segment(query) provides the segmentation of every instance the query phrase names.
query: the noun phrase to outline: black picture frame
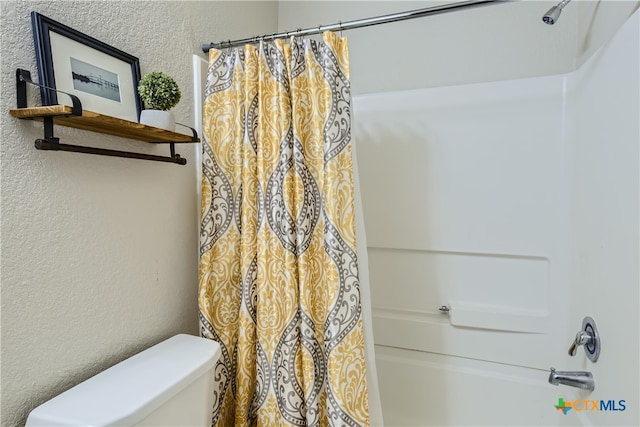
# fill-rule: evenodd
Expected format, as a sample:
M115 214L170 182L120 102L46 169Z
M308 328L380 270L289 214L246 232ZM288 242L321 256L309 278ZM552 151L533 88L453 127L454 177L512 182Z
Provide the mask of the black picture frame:
M55 89L75 95L81 100L84 109L138 123L142 104L137 89L141 76L138 58L73 29L50 18L33 11L31 16L34 41L40 84ZM42 105L55 105L59 103L57 91L41 88ZM64 95L60 100L67 102Z

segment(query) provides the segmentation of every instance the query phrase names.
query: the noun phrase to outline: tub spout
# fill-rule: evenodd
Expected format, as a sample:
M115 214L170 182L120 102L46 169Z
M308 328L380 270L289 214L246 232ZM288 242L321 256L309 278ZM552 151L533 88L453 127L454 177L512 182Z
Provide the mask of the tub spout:
M550 384L557 385L561 384L586 390L593 391L595 388L594 380L591 372L583 371L557 371L553 368L551 368L549 378L548 380Z

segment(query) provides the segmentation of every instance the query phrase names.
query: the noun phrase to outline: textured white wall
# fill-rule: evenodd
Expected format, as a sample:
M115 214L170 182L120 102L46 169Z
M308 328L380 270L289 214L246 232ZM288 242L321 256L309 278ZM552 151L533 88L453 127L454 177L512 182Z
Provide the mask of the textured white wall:
M590 1L581 0L576 2L578 11L577 40L578 44L576 47L577 67L583 65L603 44L609 40L620 27L622 23L628 19L640 5L640 0L612 0Z
M349 39L353 93L357 94L506 80L566 73L575 69L606 41L639 4L636 0L615 1L611 0L591 1L575 0L566 7L555 26L543 24L541 17L557 1L522 1L514 2L461 11L345 32ZM310 27L434 6L453 2L427 0L419 1L280 1L278 26L280 31Z
M565 53L575 45L575 14L566 14L552 30L540 20L549 5L545 2L522 1L448 13L429 17L353 30L344 33L349 39L353 92L358 94L503 80L561 73L573 66L572 58ZM435 6L452 2L450 1L411 1L281 2L278 23L280 30L302 27L308 27Z
M42 125L9 117L8 110L15 106L14 74L17 67L29 69L37 77L29 13L34 10L140 58L142 73L160 69L177 78L184 97L174 111L179 122L192 124L191 55L199 52L202 42L276 31L277 2L136 2L1 1L2 106L0 115L1 133L1 363L2 426L23 425L29 411L44 401L126 357L178 332L197 334L197 209L194 155L197 145L178 146L177 151L189 160L188 166L71 153L35 151L33 140L42 137ZM169 149L94 133L55 127L61 142L167 155Z

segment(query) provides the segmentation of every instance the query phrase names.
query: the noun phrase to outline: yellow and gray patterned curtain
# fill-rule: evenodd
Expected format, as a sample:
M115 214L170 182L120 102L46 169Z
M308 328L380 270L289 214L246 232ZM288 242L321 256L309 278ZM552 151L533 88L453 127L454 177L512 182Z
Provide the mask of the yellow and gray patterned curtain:
M200 335L220 342L223 355L215 370L216 379L212 424L218 426L365 426L369 424L364 338L356 251L351 133L351 106L347 41L332 33L325 33L322 42L308 39L292 39L289 45L281 40L233 50L211 51L204 107L204 140L199 280Z

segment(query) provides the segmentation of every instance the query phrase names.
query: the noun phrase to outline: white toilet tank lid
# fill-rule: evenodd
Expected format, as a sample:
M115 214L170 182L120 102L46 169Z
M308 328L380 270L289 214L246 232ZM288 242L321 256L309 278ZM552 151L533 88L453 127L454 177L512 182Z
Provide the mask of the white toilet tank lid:
M132 425L141 420L165 402L210 370L220 357L220 345L214 341L181 333L127 359L68 390L34 409L28 416L26 426L97 426Z

